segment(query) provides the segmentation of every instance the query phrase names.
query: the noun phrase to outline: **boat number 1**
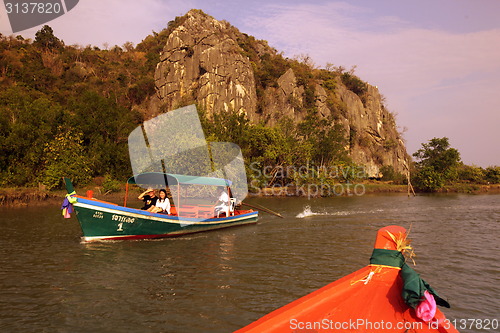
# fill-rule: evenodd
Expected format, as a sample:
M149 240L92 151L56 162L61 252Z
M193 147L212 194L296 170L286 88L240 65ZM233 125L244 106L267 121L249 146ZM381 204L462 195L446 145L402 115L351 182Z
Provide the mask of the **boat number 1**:
M118 228L117 231L123 231L123 227L122 229L123 225L123 222L122 222L118 224Z

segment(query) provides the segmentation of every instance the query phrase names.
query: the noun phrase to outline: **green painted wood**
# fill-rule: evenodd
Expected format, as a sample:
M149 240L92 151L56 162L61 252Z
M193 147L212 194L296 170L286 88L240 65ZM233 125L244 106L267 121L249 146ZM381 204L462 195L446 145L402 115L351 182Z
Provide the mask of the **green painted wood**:
M64 180L66 189L68 194L72 193L74 192L74 188L72 183L70 179L65 177L62 179Z
M196 221L191 221L174 218L151 216L128 212L122 212L118 210L85 204L79 202L74 205L78 220L81 226L84 237L88 240L95 238L116 238L128 236L145 236L135 238L166 237L198 232L244 224L256 223L258 219L258 213L240 217L238 216L230 220L208 221L200 219Z

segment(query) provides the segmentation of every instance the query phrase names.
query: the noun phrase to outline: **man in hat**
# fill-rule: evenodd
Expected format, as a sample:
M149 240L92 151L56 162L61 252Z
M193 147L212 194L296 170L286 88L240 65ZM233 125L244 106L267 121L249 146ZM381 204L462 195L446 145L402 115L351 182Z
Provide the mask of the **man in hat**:
M147 190L142 193L138 196L138 199L144 201L144 206L140 209L145 210L149 211L155 207L157 199L154 189L150 188L147 189Z

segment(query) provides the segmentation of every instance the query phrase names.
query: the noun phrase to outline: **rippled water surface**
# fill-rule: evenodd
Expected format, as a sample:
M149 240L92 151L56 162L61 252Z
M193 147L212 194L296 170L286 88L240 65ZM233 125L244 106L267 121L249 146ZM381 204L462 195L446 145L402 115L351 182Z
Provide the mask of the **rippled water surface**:
M63 220L58 207L0 208L0 332L230 332L246 325L267 313L364 266L368 263L377 229L386 225L397 224L411 229L417 264L415 268L453 307L444 311L449 319L500 319L500 268L499 255L500 195L459 195L406 197L401 195L363 197L311 199L301 198L253 198L248 203L257 203L282 213L284 220L263 213L257 225L238 227L164 240L107 242L86 244L80 242L81 231L75 218ZM463 332L497 332L476 328L459 330Z

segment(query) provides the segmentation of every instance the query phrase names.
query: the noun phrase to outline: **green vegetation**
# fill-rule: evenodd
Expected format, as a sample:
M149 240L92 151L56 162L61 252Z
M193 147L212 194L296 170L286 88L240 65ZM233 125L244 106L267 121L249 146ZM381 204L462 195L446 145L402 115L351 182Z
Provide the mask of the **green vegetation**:
M34 41L12 36L0 36L0 186L36 186L41 183L49 189L61 188L60 175L72 177L76 185L84 185L93 179L105 177L106 190L114 191L118 188L113 179L126 179L131 174L127 148L127 137L131 130L144 120L137 108L155 93L154 72L161 51L170 33L186 20L185 15L169 22L168 27L158 33L154 32L135 47L130 43L103 49L91 46L65 45L46 24L37 34ZM203 116L208 138L215 141L226 141L238 143L242 148L250 175L263 185L293 180L298 176L291 172L278 179L276 170L305 165L312 171L316 167L353 165L344 148L347 144L342 126L331 124L346 110L333 91L343 71L315 70L307 55L300 59L287 59L276 52L259 53L259 41L244 34L238 42L254 67L259 104L263 101L262 94L267 87L276 87L278 78L290 68L294 70L298 83L304 87L303 103L295 102L295 107L308 116L298 125L290 119L282 119L273 129L260 124L251 124L244 115L233 113L217 113L210 119ZM335 113L328 119L319 116L315 107L314 84L322 80L328 95L327 102ZM273 167L272 178L254 173L255 165ZM311 171L311 178L320 180L325 177Z
M91 46L65 45L47 25L37 32L34 41L0 35L0 187L34 187L42 184L49 189L61 188L60 176L72 177L78 187L98 178L105 192L119 191L121 185L115 180L126 180L131 174L127 144L128 133L146 119L139 111L155 93L154 72L169 34L186 20L184 16L171 21L166 29L151 34L135 47L130 43L103 49ZM238 41L243 53L249 57L254 70L256 84L258 111L262 112L268 88L277 87L279 78L289 69L293 69L298 84L304 88L303 96L291 96L288 101L299 114L306 115L300 123L284 117L273 127L250 123L246 116L233 111L217 112L209 117L200 109L201 117L208 141L234 142L242 148L250 181L256 187L304 183L332 185L339 182L350 182L364 176L348 156L345 146L359 146L371 149L371 140L353 128L347 133L339 120L347 117L347 108L336 92L338 85L344 85L366 102L367 84L354 75L354 68L349 71L329 65L326 70L315 68L309 57L303 56L299 59L289 59L269 48L265 42L243 34ZM417 159L414 183L422 190L435 191L447 184L458 180L471 183L500 183L500 167L482 168L464 165L457 150L449 147L448 138L434 138L414 155ZM320 115L317 111L314 88L319 82L326 92L326 104L333 113L328 116ZM390 166L384 166L382 170L384 181L402 184L407 180ZM383 143L382 151L394 149L398 143L392 139ZM184 106L193 102L191 95L185 97ZM386 121L395 121L391 115Z
M244 115L233 111L214 114L212 119L207 118L203 111L199 111L208 141L234 142L240 146L245 159L249 181L257 187L283 185L293 182L297 184L301 181L306 181L310 183L329 183L350 180L349 175L321 173L317 170L330 170L336 167L356 167L349 158L345 149L345 139L342 129L338 126L327 126L327 119L321 119L316 113L312 112L301 122L295 125L290 119L283 119L274 127L267 127L261 124L251 124ZM297 170L302 167L300 178Z
M59 127L55 138L45 144L43 155L45 158L43 162L43 169L41 179L42 183L46 185L47 189L53 189L59 187L61 180L61 174L74 180L75 183L84 184L90 180L91 171L90 167L91 165L90 161L86 158L83 143L83 133L73 133L71 129L66 131Z
M494 166L484 169L480 167L466 165L460 161L460 154L457 149L450 147L448 138L444 137L442 138L433 138L427 143L423 143L422 148L412 155L418 160L415 164L416 171L413 177L413 182L416 187L423 191L435 192L449 186L474 190L474 188L467 187L467 184L498 184L500 181L500 167ZM458 183L462 185L457 187Z
M474 166L466 165L462 163L458 168L458 180L462 182L468 183L485 184L500 184L500 166L492 166L485 168Z
M451 148L447 137L442 138L434 138L429 141L429 143L423 143L422 148L412 155L419 160L416 164L417 172L414 182L417 188L427 191L435 191L441 188L446 183L457 179L457 172L460 160L460 154L455 148Z
M242 50L242 54L250 59L254 72L256 83L256 89L258 100L258 111L262 112L263 95L266 88L271 87L278 87L278 80L287 70L292 69L296 77L298 85L304 87L303 104L296 103L289 101L299 112L315 110L315 96L314 87L318 82L327 91L327 98L326 103L333 114L334 119L339 119L339 115L347 116L347 107L334 92L338 82L342 82L350 90L357 94L365 104L366 98L367 84L354 74L355 67L347 71L342 67L335 67L329 64L326 69L319 69L315 67L310 57L305 54L296 59L284 58L283 53L279 53L274 49L262 51L263 45L267 46L267 42L263 40L258 40L251 36L243 34L238 39L238 43Z
M402 174L394 170L394 167L389 165L390 166L381 166L380 171L383 175L381 179L383 181L390 181L394 184L395 184L399 185L407 183L405 175Z
M228 140L237 143L242 147L247 164L253 166L247 168L250 180L259 187L284 185L292 183L299 185L303 183L332 185L339 182L344 182L367 176L360 172L343 173L317 171L321 170L359 170L360 166L354 164L344 147L358 145L366 147L371 144L362 140L352 127L350 133L346 133L339 120L347 117L347 106L340 99L336 91L338 84L343 84L359 96L365 102L367 90L367 84L354 75L354 68L348 71L341 67L334 67L330 65L325 69L316 69L309 56L303 55L296 59L284 58L283 54L272 50L263 51L263 45L267 47L267 42L258 40L251 36L243 34L238 41L244 55L248 57L252 64L256 81L256 89L258 100L258 113L263 111L264 93L268 87L278 87L278 79L291 68L299 85L305 89L300 102L295 96L290 96L288 101L297 113L307 115L299 124L283 117L272 129L260 124L251 124L240 115L214 115L212 121L207 120L206 128L214 140ZM319 115L316 105L315 87L319 83L326 91L326 104L333 114L327 117ZM243 136L228 136L226 132L234 130L237 126L226 124L233 117L239 118L244 129L237 131ZM388 143L387 149L394 148ZM298 168L302 168L299 176Z
M366 103L365 95L368 89L367 84L360 79L356 76L351 73L347 72L344 72L341 76L342 81L347 88L352 91L360 97L364 104Z
M126 141L129 133L143 118L134 108L154 93L154 69L159 56L158 48L164 41L168 29L147 38L135 48L129 42L124 45L125 51L117 46L109 50L102 50L96 47L67 46L55 36L50 26L44 26L33 41L17 37L0 35L0 186L35 186L39 183L45 184L49 189L61 186L59 178L63 175L71 176L77 184L84 184L94 177L108 174L112 177L123 179L130 175Z
M42 29L35 34L35 39L34 43L35 45L44 49L61 49L64 45L53 33L53 31L51 27L47 25L46 25L42 27Z
M108 174L104 176L104 179L102 185L103 189L105 193L115 192L119 192L122 188L123 184L123 181L118 181L114 179Z

